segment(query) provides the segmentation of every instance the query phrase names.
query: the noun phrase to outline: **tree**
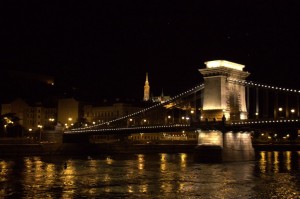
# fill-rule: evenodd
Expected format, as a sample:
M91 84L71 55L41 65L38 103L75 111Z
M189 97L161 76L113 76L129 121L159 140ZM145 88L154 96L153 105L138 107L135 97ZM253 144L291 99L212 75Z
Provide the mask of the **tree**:
M22 136L23 131L23 127L19 124L20 119L17 115L16 117L16 113L5 113L7 114L0 115L0 135L2 136L6 136L6 134L11 137L20 136Z

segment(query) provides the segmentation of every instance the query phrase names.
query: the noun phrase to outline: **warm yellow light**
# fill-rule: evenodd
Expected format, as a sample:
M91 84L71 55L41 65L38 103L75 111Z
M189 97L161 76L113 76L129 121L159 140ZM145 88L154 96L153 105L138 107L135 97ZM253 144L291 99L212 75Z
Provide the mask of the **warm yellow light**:
M70 118L68 118L69 121L73 121L72 120L71 116Z
M231 68L237 70L243 71L243 67L244 69L245 65L238 64L236 63L223 60L215 60L211 61L205 62L207 68L209 68L224 67Z
M281 107L277 110L282 111L283 109Z
M295 109L291 109L291 113L294 113L295 111Z
M191 114L195 113L194 112L194 110L191 110Z
M32 131L32 129L30 128L27 130Z
M168 116L169 120L171 117L169 114Z

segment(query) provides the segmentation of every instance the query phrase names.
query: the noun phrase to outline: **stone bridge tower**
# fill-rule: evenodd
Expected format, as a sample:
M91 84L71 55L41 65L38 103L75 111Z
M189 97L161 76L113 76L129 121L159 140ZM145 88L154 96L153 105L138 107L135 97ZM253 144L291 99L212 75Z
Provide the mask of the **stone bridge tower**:
M201 114L202 120L211 120L215 119L220 121L225 114L226 120L238 120L247 119L248 117L247 109L246 105L245 86L242 84L231 83L233 82L229 80L238 80L242 82L251 74L243 70L244 65L239 64L223 60L205 61L206 68L198 70L203 75L204 79L203 108Z

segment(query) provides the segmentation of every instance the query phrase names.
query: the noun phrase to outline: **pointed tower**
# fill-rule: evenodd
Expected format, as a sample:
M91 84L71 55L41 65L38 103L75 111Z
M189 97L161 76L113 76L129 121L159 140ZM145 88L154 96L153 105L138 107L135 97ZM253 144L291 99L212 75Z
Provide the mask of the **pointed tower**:
M150 88L148 78L148 73L146 73L146 79L144 87L144 96L143 100L145 101L149 101L150 97Z

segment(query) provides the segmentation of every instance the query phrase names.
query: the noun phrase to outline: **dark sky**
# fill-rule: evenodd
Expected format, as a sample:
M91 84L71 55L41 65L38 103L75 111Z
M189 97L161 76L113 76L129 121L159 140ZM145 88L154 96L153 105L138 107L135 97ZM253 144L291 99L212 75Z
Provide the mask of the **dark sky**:
M201 82L202 78L197 69L204 68L204 61L223 59L246 65L245 70L251 73L249 79L254 81L293 88L299 88L300 47L299 8L298 1L230 1L218 1L214 0L206 1L113 1L44 1L8 1L0 4L0 62L1 68L53 75L61 85L73 87L92 96L97 95L105 97L133 97L142 98L146 72L148 71L151 91L155 95L159 95L163 89L165 95L174 95Z

